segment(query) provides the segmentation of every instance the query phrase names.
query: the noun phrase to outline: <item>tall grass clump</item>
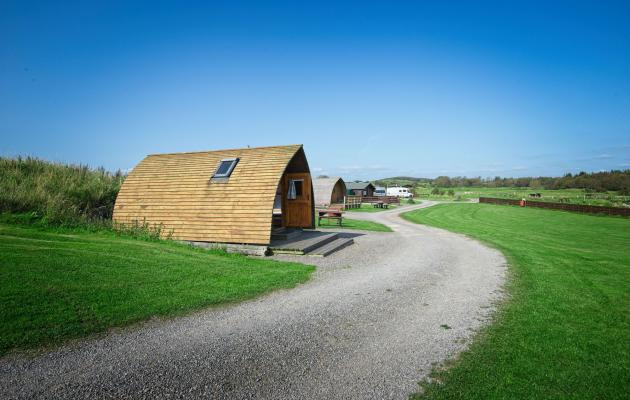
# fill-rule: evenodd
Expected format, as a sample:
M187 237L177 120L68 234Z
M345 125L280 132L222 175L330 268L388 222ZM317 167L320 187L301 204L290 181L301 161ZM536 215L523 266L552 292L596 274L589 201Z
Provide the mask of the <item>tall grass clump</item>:
M111 173L102 168L92 169L84 165L70 165L50 162L30 157L0 158L0 210L1 214L28 215L23 219L29 222L37 222L47 225L69 227L80 227L89 224L111 226L111 219L117 194L125 177L121 172Z

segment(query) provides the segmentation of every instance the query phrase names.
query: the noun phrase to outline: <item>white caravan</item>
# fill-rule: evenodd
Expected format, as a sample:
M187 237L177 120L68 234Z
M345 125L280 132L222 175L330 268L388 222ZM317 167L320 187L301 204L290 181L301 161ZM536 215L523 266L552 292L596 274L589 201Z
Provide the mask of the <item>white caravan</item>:
M388 187L387 190L387 195L389 196L393 196L405 198L409 198L413 197L413 193L412 192L409 188L403 187Z

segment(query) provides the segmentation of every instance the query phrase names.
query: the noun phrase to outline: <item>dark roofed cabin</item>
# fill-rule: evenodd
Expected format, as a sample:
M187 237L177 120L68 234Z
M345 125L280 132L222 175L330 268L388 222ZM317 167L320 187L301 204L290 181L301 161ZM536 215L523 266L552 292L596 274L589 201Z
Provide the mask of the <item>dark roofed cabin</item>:
M364 196L370 197L374 196L375 187L369 182L346 182L347 192L348 195Z

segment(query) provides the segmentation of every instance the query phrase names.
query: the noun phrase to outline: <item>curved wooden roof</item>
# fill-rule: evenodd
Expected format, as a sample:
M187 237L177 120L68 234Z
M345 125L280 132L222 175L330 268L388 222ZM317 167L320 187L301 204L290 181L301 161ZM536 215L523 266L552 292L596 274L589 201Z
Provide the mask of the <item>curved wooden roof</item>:
M126 179L118 195L114 209L113 220L118 223L145 222L151 225L162 224L165 234L172 233L173 238L179 240L234 243L269 244L271 233L273 204L277 188L285 170L294 157L302 157L308 173L308 165L301 145L251 148L201 152L149 155L136 166ZM224 182L210 181L221 159L238 157L239 161L228 180Z
M312 180L313 184L314 198L316 206L330 205L333 191L336 184L340 181L343 186L343 192L345 195L346 186L343 180L339 177L334 177L330 178L317 178Z

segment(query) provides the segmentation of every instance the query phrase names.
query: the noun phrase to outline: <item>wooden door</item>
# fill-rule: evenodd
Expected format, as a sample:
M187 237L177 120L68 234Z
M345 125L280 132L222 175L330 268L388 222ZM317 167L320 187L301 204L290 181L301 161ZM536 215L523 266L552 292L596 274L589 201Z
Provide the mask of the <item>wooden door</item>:
M312 225L312 200L311 195L312 191L310 174L306 173L285 173L283 189L283 222L285 227L293 227L310 228Z

